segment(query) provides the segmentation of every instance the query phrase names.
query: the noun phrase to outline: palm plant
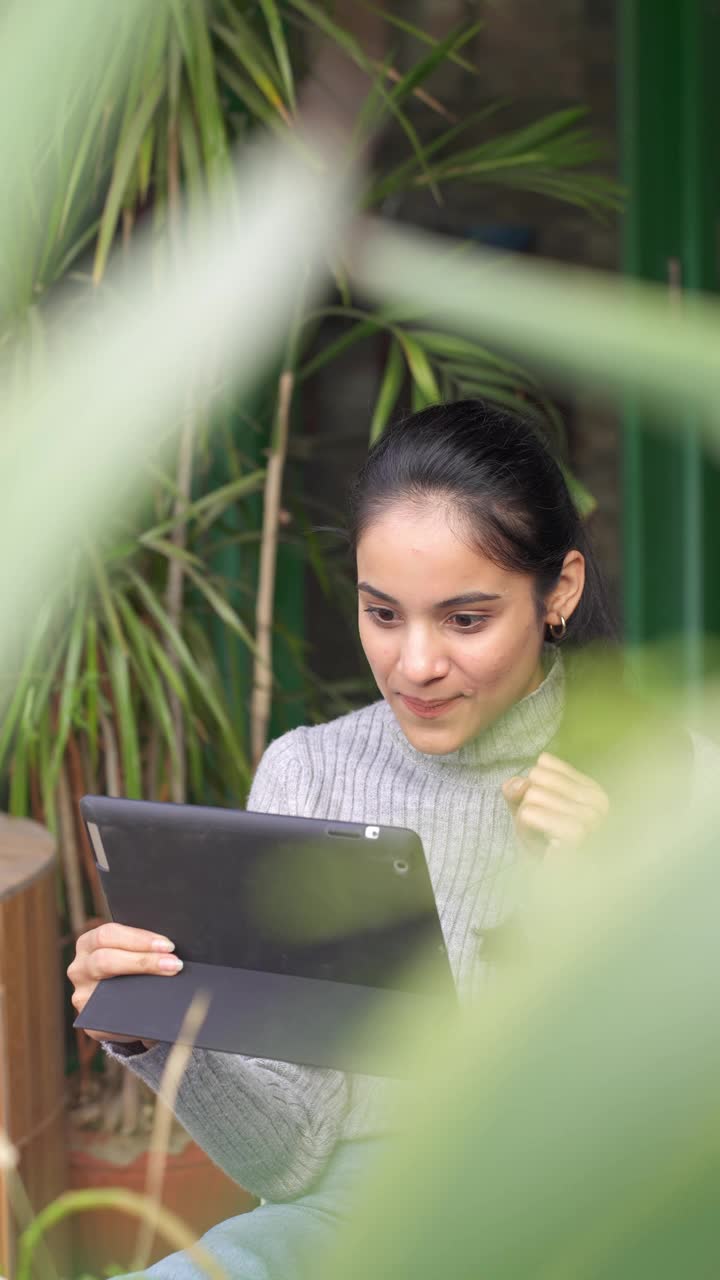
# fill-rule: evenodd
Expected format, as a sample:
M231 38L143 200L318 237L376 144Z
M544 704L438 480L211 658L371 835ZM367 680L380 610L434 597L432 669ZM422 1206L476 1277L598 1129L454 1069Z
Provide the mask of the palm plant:
M385 335L385 361L371 418L370 439L379 436L407 387L416 408L449 394L480 395L511 405L521 400L543 430L560 431L551 405L529 373L476 342L425 324L421 313L367 304L353 293L342 261L332 264L337 296L321 308L297 300L295 323L278 367L258 390L255 405L229 406L219 430L209 433L201 401L189 406L174 459L153 461L149 494L106 542L82 545L37 622L20 671L0 673L0 702L6 705L0 736L0 768L12 814L32 813L57 831L63 859L67 922L74 935L102 908L74 801L86 790L172 798L241 799L267 735L272 698L273 593L284 468L295 408L309 379L354 345ZM381 11L387 50L382 58L370 56L351 25L312 0L163 0L128 16L121 7L108 17L106 47L91 61L84 91L69 83L56 134L37 153L51 198L27 220L23 242L1 279L0 347L11 362L15 335L30 328L41 360L44 310L64 283L64 305L87 306L104 286L110 252L123 251L142 224L156 238L157 252L182 256L184 223L232 163L238 144L261 130L273 130L297 148L297 85L312 40L330 41L367 78L367 95L354 130L355 151L364 152L379 127L396 130L407 155L392 168L370 168L358 204L369 211L413 188L427 188L437 197L454 182L521 186L602 214L618 207L617 188L586 169L599 152L577 109L559 112L520 130L502 131L500 103L458 120L426 87L438 67L451 60L469 76L479 72L465 54L478 25L458 29L437 41L393 12ZM230 637L254 664L251 724L228 713L225 674L212 628ZM245 549L240 581L228 582L213 567L228 544ZM420 51L407 70L398 70L390 44L396 32ZM323 323L331 318L345 329L332 343L323 342Z

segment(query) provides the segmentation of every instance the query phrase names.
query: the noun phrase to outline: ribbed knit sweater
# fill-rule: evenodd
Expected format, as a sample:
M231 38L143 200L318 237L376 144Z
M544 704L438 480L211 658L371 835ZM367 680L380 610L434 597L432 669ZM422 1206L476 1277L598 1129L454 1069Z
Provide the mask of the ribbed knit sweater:
M470 744L447 755L426 755L412 748L384 700L318 727L296 729L274 742L263 755L247 805L253 811L406 827L418 833L426 855L451 964L461 997L475 995L487 972L479 948L479 933L503 918L503 872L514 860L513 826L500 787L511 776L528 770L559 729L564 699L563 661L555 656L543 684ZM377 1135L387 1121L389 1082L324 1070L195 1049L174 1106L179 1119L216 1162L244 1187L268 1200L288 1200L302 1194L318 1178L338 1141ZM129 1057L119 1046L108 1048L153 1088L158 1089L169 1049L162 1045Z

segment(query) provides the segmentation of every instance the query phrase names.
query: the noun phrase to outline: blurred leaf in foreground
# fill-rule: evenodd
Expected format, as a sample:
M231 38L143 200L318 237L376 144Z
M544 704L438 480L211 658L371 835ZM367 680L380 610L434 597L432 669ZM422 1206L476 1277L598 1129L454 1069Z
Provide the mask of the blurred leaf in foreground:
M720 303L708 297L684 296L680 307L665 289L579 269L526 261L423 233L368 221L354 253L353 272L358 287L392 305L410 306L425 317L452 326L465 335L497 343L561 376L563 380L606 394L628 392L642 396L670 426L684 430L690 414L697 412L708 441L717 445L720 435L718 396L720 385Z
M666 804L626 819L624 842L606 841L592 853L527 864L520 884L523 957L507 959L481 1001L467 1011L460 1032L436 1026L422 1030L407 1055L424 1063L421 1079L406 1090L402 1138L388 1144L386 1160L372 1172L342 1240L320 1275L324 1277L493 1278L541 1277L556 1280L714 1275L720 1195L720 1145L716 1127L720 1032L716 1011L720 992L720 862L716 853L720 808L684 805L663 753L647 743L643 756L616 760L628 788L651 770Z
M321 171L314 173L278 146L244 159L242 182L230 181L202 219L196 214L185 238L181 267L159 269L148 245L139 248L66 332L51 331L46 354L30 387L5 384L0 396L0 419L5 425L0 441L0 545L6 549L0 565L0 593L14 608L4 619L2 646L18 643L25 622L51 590L72 544L101 529L119 503L133 500L144 458L180 429L189 394L210 396L230 374L236 386L245 387L280 344L298 291L313 287L341 221L340 185L332 178L332 151L326 152ZM22 544L22 559L8 552Z

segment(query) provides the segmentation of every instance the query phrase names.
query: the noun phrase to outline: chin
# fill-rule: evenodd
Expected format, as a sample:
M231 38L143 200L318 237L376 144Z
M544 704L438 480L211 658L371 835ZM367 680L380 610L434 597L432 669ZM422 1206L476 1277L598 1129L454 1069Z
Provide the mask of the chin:
M401 727L407 739L414 748L424 754L443 755L459 750L467 740L466 736L440 729L434 732L428 728L410 727L401 721Z

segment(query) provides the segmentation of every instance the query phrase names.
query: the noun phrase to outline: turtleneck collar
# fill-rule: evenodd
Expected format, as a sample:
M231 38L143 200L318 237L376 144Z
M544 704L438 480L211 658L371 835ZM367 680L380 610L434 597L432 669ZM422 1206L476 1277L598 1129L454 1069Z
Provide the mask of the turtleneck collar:
M488 768L537 757L557 733L563 715L565 696L565 674L562 656L554 646L546 646L544 661L546 675L540 686L513 706L482 733L456 751L439 755L420 752L409 743L390 707L385 704L390 730L404 753L420 764L442 768L454 765Z

